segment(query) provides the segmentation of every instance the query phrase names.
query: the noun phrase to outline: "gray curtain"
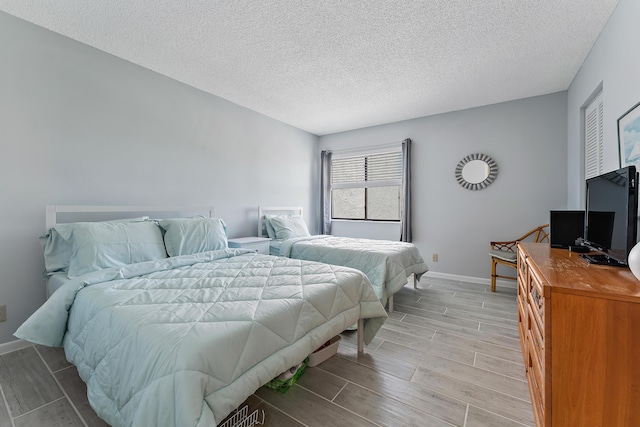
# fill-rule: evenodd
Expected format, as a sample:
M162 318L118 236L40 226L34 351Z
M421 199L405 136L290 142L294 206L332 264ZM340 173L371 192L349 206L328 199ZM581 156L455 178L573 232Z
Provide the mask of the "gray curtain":
M321 151L321 199L320 204L322 217L321 222L320 233L327 235L331 233L331 165L332 155L331 151Z
M402 187L402 196L401 227L401 232L400 241L408 242L412 242L411 210L411 139L407 138L402 143L403 164Z

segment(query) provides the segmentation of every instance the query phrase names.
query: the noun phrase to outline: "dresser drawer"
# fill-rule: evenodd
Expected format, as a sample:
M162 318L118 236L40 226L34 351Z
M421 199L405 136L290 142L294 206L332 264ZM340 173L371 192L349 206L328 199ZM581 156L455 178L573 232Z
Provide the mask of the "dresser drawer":
M526 256L522 251L518 251L517 266L517 290L518 298L522 298L524 303L527 297L528 291L528 266L526 260Z
M525 283L520 280L518 280L517 285L517 296L516 298L518 306L523 306L521 307L526 308L528 304L528 293L526 289L526 283Z
M528 361L526 369L526 375L529 387L535 421L537 426L544 426L544 415L545 411L544 392L544 382L541 367L538 363L538 358L533 347L529 345L528 352ZM532 338L528 332L528 339Z
M526 300L523 303L519 298L517 302L518 314L518 324L522 326L522 333L526 332L529 328L528 321L528 312ZM521 334L521 337L524 338L524 334Z
M523 358L526 367L528 357L527 348L526 334L529 328L528 295L528 279L526 257L522 251L518 251L517 268L517 297L518 319L518 328Z
M544 335L536 321L533 318L533 310L529 307L528 311L529 317L529 330L530 334L529 339L527 343L528 347L532 347L532 352L537 359L537 363L540 368L541 372L544 371L544 366L543 362L544 358Z
M537 323L540 330L543 331L545 306L545 300L543 292L544 287L542 277L534 266L528 265L528 304L532 310L533 318Z
M526 305L521 305L519 300L518 303L518 326L521 348L524 362L525 366L527 362L526 337L526 333L528 329L528 320L529 314Z
M522 278L523 282L526 283L528 279L527 274L528 266L526 260L526 256L524 252L518 249L517 254L517 265L518 273L517 273L519 278Z

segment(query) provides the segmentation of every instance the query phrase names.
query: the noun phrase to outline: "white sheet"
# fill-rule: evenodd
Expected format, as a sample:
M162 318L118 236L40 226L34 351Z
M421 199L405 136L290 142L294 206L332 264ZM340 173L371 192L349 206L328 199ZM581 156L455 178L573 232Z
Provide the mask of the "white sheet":
M46 298L49 299L51 295L66 283L72 279L68 278L66 273L55 273L48 277L46 281Z
M284 241L284 239L272 239L269 243L269 253L270 255L279 256L280 254L280 250L281 246Z

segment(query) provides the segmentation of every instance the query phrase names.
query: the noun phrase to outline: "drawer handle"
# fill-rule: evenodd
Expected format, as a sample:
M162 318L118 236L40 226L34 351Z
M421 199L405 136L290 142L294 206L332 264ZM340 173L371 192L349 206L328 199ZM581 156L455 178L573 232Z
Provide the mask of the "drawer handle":
M531 289L531 294L535 301L538 307L542 307L542 302L540 294L534 286L532 286Z
M540 306L540 297L536 289L534 287L531 292L532 295L537 305Z

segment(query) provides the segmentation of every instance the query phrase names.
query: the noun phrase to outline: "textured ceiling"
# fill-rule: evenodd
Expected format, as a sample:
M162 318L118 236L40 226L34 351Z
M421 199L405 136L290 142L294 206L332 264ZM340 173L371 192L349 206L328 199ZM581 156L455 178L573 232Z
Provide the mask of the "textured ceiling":
M566 90L617 4L617 0L424 0L416 1L296 0L234 1L117 0L0 0L1 10L167 76L315 134L325 134Z

